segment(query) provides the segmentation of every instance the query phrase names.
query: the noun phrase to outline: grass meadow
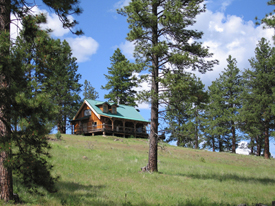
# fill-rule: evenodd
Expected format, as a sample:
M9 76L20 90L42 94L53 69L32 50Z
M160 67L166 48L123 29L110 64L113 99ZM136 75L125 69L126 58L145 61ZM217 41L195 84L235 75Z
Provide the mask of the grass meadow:
M22 202L21 205L97 205L101 206L108 205L156 205L191 206L199 205L210 206L231 206L240 204L255 205L259 203L270 205L275 199L275 159L266 160L261 157L248 156L226 153L215 153L207 151L182 148L169 145L165 143L160 143L158 157L158 173L141 173L139 169L147 164L148 154L148 140L131 138L127 139L117 137L62 135L62 141L50 141L52 157L50 161L54 165L53 174L61 177L56 184L58 192L54 193L47 193L43 196L28 194L14 177L14 193L18 194Z

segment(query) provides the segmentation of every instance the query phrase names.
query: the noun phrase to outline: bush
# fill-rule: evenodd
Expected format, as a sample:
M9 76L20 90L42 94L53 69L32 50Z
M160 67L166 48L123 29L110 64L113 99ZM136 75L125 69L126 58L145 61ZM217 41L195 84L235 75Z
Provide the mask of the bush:
M57 141L58 140L61 140L62 135L61 135L60 131L58 131L55 136L56 136Z

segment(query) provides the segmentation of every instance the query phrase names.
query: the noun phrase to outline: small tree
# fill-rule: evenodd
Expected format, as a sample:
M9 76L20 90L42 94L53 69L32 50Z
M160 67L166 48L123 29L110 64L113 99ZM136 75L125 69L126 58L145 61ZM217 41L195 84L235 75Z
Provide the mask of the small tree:
M89 81L85 80L84 83L83 95L84 99L88 99L97 100L95 99L99 98L99 96L98 92L96 92L94 87L92 87L91 83Z
M132 106L137 106L136 102L135 94L136 96L136 90L134 90L134 88L138 87L137 80L138 79L134 76L133 72L137 70L137 66L134 64L129 62L126 57L122 54L119 48L117 48L114 53L112 57L110 58L112 66L108 68L108 73L109 75L104 74L106 79L108 80L108 81L106 85L101 87L101 88L106 90L110 90L109 93L104 96L104 98L109 99L109 101Z

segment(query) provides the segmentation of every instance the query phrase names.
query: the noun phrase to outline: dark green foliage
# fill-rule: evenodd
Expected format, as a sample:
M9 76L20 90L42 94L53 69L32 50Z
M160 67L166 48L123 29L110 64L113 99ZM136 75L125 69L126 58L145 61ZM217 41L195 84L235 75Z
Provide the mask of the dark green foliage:
M204 109L205 105L208 101L208 94L204 90L204 86L200 80L193 75L186 73L177 73L173 73L167 74L167 78L163 82L163 86L168 91L164 91L161 95L163 100L168 100L166 103L166 112L164 118L167 124L170 125L166 128L166 132L171 135L170 136L168 141L177 141L178 146L197 148L201 139L200 129L201 125L201 115Z
M176 0L132 0L129 5L120 10L119 13L128 17L127 19L130 31L128 34L127 39L135 42L135 53L136 61L145 65L148 70L148 76L147 80L151 86L150 92L144 92L140 95L143 100L151 100L151 122L149 156L148 167L150 171L157 171L157 139L159 131L158 127L159 123L159 105L160 95L159 83L164 82L170 70L178 70L181 72L187 69L197 70L203 73L212 69L213 65L218 61L206 61L204 58L212 56L207 49L202 46L202 42L196 41L201 38L203 33L187 28L195 23L195 17L199 14L205 11L205 7L201 4L204 0L192 0L188 1Z
M79 75L75 75L77 67L75 63L75 59L71 58L70 47L65 41L61 44L59 40L50 39L47 33L40 30L37 24L44 20L44 16L35 16L37 17L27 16L23 19L23 29L14 44L9 42L9 34L1 32L0 54L7 53L0 57L1 64L0 68L3 84L10 85L7 87L1 87L0 92L1 97L0 104L4 115L2 120L9 131L5 137L1 138L0 147L11 154L4 165L12 170L30 191L36 191L36 186L41 186L51 192L55 192L54 183L56 178L52 177L50 173L52 166L46 161L50 156L48 152L50 148L46 136L52 128L54 122L60 117L60 113L66 112L66 101L73 101L72 93L76 92L72 88L79 87L78 81ZM68 81L73 78L73 85Z
M134 75L133 72L137 71L138 70L137 65L134 64L129 62L126 57L122 54L119 48L118 47L111 58L110 58L112 66L108 68L108 73L109 75L104 74L106 79L108 80L107 84L104 86L102 86L102 89L110 90L109 94L107 94L103 97L111 101L116 103L123 104L133 106L137 106L136 101L136 97L135 99L136 91L133 89L139 86L137 84L137 79Z
M58 126L58 130L62 133L66 133L67 124L67 120L72 118L78 109L81 99L79 95L81 86L78 82L81 76L77 71L78 67L76 63L76 58L72 56L71 48L65 40L62 43L58 38L57 40L50 38L45 32L39 31L34 31L39 29L35 28L28 23L34 17L28 16L24 18L24 25L26 25L22 31L22 35L26 35L26 39L19 39L20 43L24 45L25 52L29 54L25 61L31 63L35 68L36 75L35 77L37 82L43 84L41 91L45 92L51 95L52 99L51 100L57 107L58 113L52 124ZM39 24L39 21L35 22Z
M63 137L62 136L59 130L55 135L56 139L59 140Z
M266 14L265 17L266 18L261 19L261 21L260 22L256 22L257 25L261 24L260 23L264 25L264 28L274 28L275 30L275 15L274 17L275 10L271 11L271 12ZM267 3L268 5L273 6L275 5L275 0L269 0ZM275 40L275 36L273 36L273 40ZM257 20L258 20L257 16L256 19Z
M71 49L69 45L65 40L62 43L59 39L55 40L47 36L36 39L36 46L37 56L34 60L37 65L38 72L37 79L46 86L43 91L51 94L53 103L55 103L59 112L54 123L54 124L58 126L58 130L62 133L66 133L67 121L73 118L79 107L79 104L81 100L79 93L81 89L81 84L78 83L81 75L76 72L78 68L75 57L72 57Z
M43 0L43 3L49 7L50 8L58 15L59 19L62 23L64 28L66 28L70 29L73 33L78 35L83 34L82 30L78 30L74 31L72 29L79 23L75 20L71 21L68 17L69 15L73 15L74 14L78 15L82 13L82 9L78 6L79 4L79 0ZM23 18L31 13L31 9L36 5L36 1L26 0L12 0L11 2L10 0L10 5L4 5L8 8L9 7L11 12L20 18Z
M35 1L22 0L18 1L5 0L1 1L0 24L0 63L1 61L0 70L0 94L1 98L0 103L0 118L1 136L0 147L2 156L1 158L1 174L6 173L5 177L2 177L0 182L1 192L1 199L8 201L13 198L12 177L12 173L18 173L19 177L29 189L35 188L35 185L42 186L49 191L54 191L54 179L50 173L51 165L48 164L46 160L49 156L48 149L50 148L46 140L45 135L49 133L52 126L50 123L54 121L57 111L51 101L52 95L46 93L46 86L37 79L39 72L39 65L33 58L35 53L39 56L39 50L35 50L36 46L39 45L39 36L43 38L47 35L44 32L40 31L36 24L38 23L45 22L45 18L42 14L33 18L31 10L35 4ZM81 12L78 6L79 0L43 0L43 2L55 12L59 17L65 28L72 29L77 23L76 21L70 22L68 16L72 14L80 14ZM10 44L10 18L12 12L18 19L23 19L24 30L21 33L21 38L17 40L14 44ZM45 52L44 57L45 63L50 62L48 58ZM76 34L81 34L81 31L72 32ZM46 47L47 43L42 46Z
M56 113L49 94L42 92L44 85L38 82L36 78L37 75L35 67L30 60L31 53L30 47L24 37L24 30L19 38L11 48L11 44L8 40L9 33L1 33L1 40L0 53L8 52L9 55L0 57L1 64L0 69L0 73L6 78L2 80L8 83L9 87L2 87L0 91L1 96L7 98L1 98L0 103L2 109L6 120L12 120L11 122L7 121L4 122L6 127L9 131L7 136L1 138L1 149L11 152L4 166L11 168L16 175L21 179L26 187L34 192L36 186L42 186L49 191L55 191L54 186L55 179L51 176L50 171L52 167L47 161L49 155L48 151L50 147L46 139L46 135L50 132L51 126L47 123L52 121ZM36 29L35 23L38 18L29 18L28 22L33 24ZM44 33L37 30L37 35ZM5 105L10 105L10 107L4 106ZM30 53L26 53L27 49Z
M223 152L224 149L229 150L235 153L235 150L237 142L236 128L238 128L237 121L238 123L238 111L241 106L240 96L243 87L241 82L242 78L240 74L240 70L236 66L237 61L229 55L227 60L228 64L227 66L218 79L215 80L209 88L210 103L205 113L204 123L205 127L205 139L207 144L213 148L217 148L215 141L219 143L218 149Z
M275 95L274 91L275 85L275 72L274 68L275 62L275 48L270 46L269 42L266 39L262 38L259 42L255 50L255 57L249 60L251 68L244 71L244 81L245 89L242 96L242 104L241 115L243 124L242 129L249 134L253 133L255 135L251 136L260 140L262 136L264 139L264 154L265 158L269 158L269 137L273 134L271 133L275 127L274 122L275 106L274 108Z
M100 97L99 96L98 92L96 92L94 86L93 88L89 81L85 80L84 85L83 95L84 99L89 99L95 100Z

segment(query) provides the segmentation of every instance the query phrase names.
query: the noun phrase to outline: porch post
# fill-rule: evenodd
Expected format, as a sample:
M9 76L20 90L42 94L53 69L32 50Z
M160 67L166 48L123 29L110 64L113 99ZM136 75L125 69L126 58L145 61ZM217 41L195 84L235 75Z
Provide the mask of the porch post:
M125 120L123 120L123 136L125 139Z
M105 136L105 123L103 123L103 136Z
M114 129L115 131L114 124L115 120L113 119L111 119L112 123L112 136L114 136Z
M136 124L138 123L134 122L134 136L136 139Z

